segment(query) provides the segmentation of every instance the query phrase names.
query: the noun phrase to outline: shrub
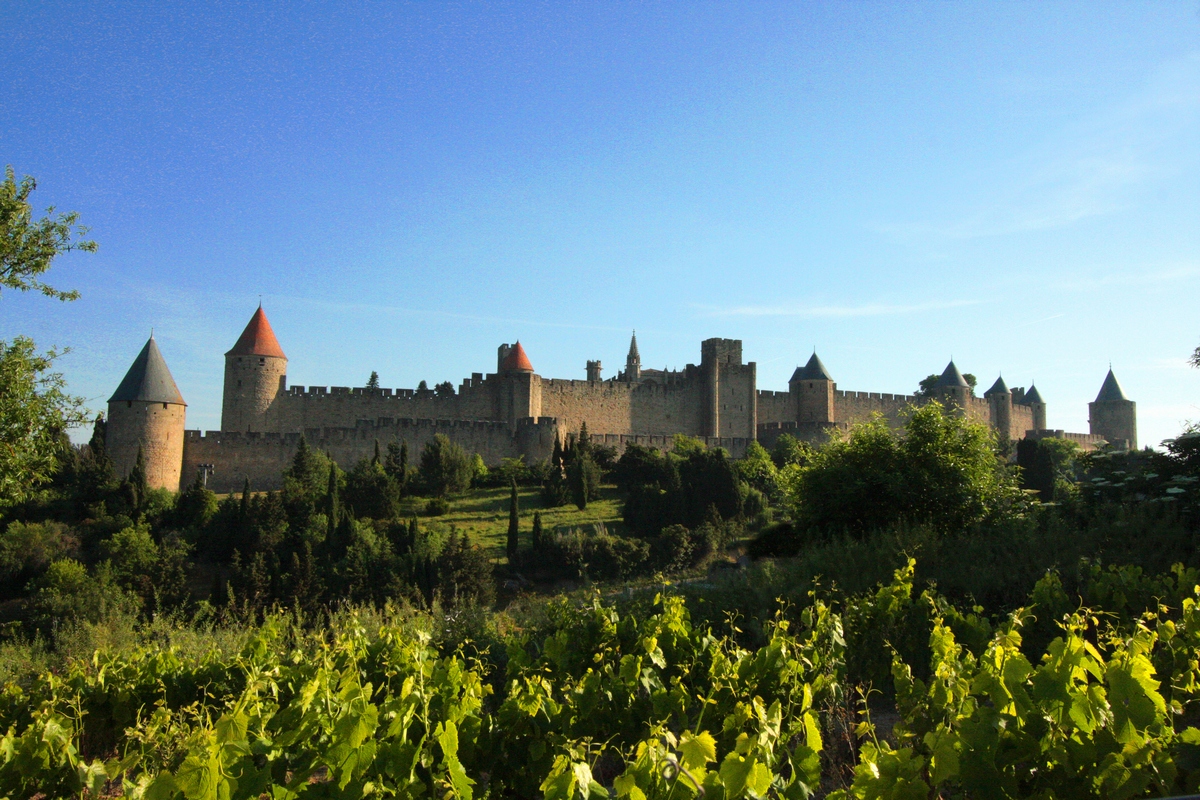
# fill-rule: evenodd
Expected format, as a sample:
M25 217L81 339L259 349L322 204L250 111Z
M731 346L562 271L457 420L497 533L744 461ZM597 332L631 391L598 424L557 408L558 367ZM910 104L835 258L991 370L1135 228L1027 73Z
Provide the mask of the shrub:
M0 597L13 597L19 595L30 581L45 572L52 562L61 559L78 557L79 539L75 532L63 523L51 521L36 523L25 523L13 521L0 537Z
M462 492L469 488L474 473L473 462L462 448L443 434L437 434L423 449L420 460L420 475L427 491L432 495L440 497L453 493Z
M431 517L444 515L450 512L450 503L445 497L435 497L429 499L424 508L424 514Z

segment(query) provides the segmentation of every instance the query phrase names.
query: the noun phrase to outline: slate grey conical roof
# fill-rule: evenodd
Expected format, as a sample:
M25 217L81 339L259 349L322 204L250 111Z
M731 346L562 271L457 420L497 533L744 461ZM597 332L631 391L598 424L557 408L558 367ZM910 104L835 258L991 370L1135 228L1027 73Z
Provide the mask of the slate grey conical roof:
M789 383L801 380L812 380L833 381L833 379L824 365L814 351L812 355L804 367L798 367L789 382Z
M1100 391L1096 398L1095 402L1128 401L1128 399L1110 367Z
M1031 385L1029 390L1024 394L1023 403L1026 405L1041 404L1045 405L1045 402L1038 391L1035 385Z
M627 363L640 363L640 356L637 344L636 335L636 331L632 333L630 348L627 357Z
M984 397L988 397L995 394L1009 394L1010 391L1001 375L992 386L984 393Z
M177 387L153 336L152 335L131 366L109 402L126 401L158 402L186 405Z
M969 385L953 361L952 359L936 383L936 387L956 387L969 388Z

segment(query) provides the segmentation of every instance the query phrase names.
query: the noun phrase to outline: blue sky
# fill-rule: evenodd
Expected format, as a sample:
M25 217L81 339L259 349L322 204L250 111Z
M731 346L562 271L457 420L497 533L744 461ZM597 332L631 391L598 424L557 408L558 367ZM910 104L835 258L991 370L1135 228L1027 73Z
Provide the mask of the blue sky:
M70 305L6 292L0 302L0 339L23 333L73 351L59 362L73 389L100 410L153 328L188 405L188 427L218 428L223 358L261 298L289 360L292 385L360 385L376 369L384 386L411 387L493 370L496 345L519 338L543 376L584 378L585 360L599 358L608 377L621 366L634 327L646 367L698 362L701 338L740 337L765 389L780 389L815 346L842 389L906 393L951 358L987 387L1001 371L1010 386L1038 382L1052 427L1081 431L1110 361L1138 410L1141 442L1155 444L1200 417L1200 371L1185 366L1200 330L1200 7L1196 3L680 4L71 4L14 2L5 7L6 69L0 77L0 160L38 179L37 204L79 211L101 250L60 259L49 281L84 294Z

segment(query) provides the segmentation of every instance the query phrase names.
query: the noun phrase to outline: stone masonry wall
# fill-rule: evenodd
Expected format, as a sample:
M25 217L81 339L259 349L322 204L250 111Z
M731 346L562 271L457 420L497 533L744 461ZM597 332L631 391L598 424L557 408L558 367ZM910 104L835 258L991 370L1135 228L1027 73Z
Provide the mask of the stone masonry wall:
M775 423L794 422L796 418L796 407L794 398L790 392L764 391L757 392L757 418L759 427L768 423Z
M343 470L350 470L359 460L373 456L376 440L384 450L391 441L407 441L412 464L418 460L422 448L437 434L444 434L469 453L479 453L488 464L498 464L502 458L525 456L528 462L539 461L551 455L557 422L543 417L538 420L524 420L514 429L506 423L486 421L467 422L452 420L383 419L376 423L362 423L354 427L329 427L304 430L304 435L310 447L327 452ZM290 465L301 437L301 432L278 433L202 432L193 430L185 432L182 449L183 481L193 481L200 464L214 464L218 468L209 480L209 488L217 492L238 491L248 478L254 491L281 489L283 471Z

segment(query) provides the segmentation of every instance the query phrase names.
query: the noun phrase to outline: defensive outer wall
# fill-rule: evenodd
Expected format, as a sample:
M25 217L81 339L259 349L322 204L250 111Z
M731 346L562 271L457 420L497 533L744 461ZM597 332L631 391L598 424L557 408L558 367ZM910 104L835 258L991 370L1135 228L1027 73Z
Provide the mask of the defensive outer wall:
M139 441L161 485L190 483L202 469L210 474L208 486L218 492L239 491L247 480L254 490L277 489L303 435L310 446L325 451L346 470L393 441L406 441L413 461L435 435L442 434L490 464L521 456L531 463L550 457L556 437L563 440L585 423L593 441L622 450L628 442L669 451L675 434L686 434L740 457L755 439L770 448L783 432L814 443L878 414L895 427L903 423L905 409L936 399L1007 437L1068 438L1089 449L1105 443L1136 448L1136 405L1125 397L1111 372L1091 409L1092 430L1088 435L1047 429L1045 404L1036 389L1008 389L1001 378L981 397L976 397L952 362L926 396L841 391L815 354L791 378L788 392L758 391L756 363L743 363L740 340L710 339L701 343L701 363L676 371L642 369L635 336L623 372L603 380L599 361L588 361L587 380L546 379L536 374L520 343L499 347L496 373L475 373L456 387L405 389L287 386L286 358L260 307L226 359L222 431L183 431L183 405L168 410L179 417L164 435L158 420L110 411L109 435L114 444Z

